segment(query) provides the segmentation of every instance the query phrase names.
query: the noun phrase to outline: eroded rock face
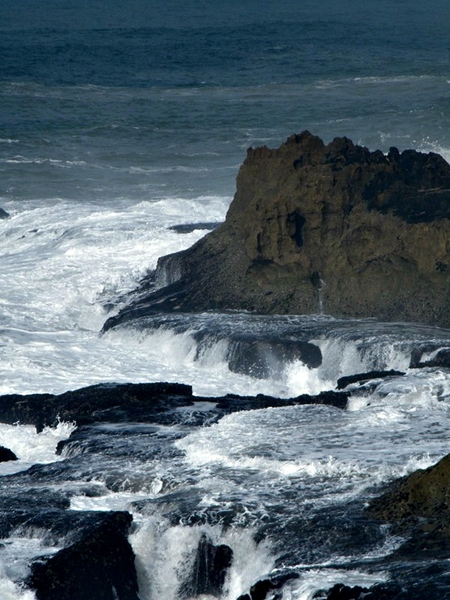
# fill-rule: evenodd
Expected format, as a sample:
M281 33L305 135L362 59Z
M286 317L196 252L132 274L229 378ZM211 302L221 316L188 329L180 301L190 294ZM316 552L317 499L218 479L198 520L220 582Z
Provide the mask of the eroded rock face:
M244 309L263 313L302 314L323 312L337 316L374 317L383 320L413 321L444 325L450 325L450 166L440 155L392 148L388 155L355 145L347 138L337 138L328 145L308 132L292 136L278 149L260 148L250 149L237 177L237 190L224 223L189 249L160 259L156 279L169 287L143 298L109 321L107 328L156 310Z

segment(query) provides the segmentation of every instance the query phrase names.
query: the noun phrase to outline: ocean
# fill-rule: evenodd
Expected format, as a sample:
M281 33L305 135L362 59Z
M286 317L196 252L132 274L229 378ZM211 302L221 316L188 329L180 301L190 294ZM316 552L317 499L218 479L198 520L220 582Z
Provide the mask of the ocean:
M74 487L68 466L54 478L53 488L70 497L70 510L130 510L137 526L130 538L138 562L141 599L178 600L197 542L203 534L232 548L235 557L220 600L235 600L257 581L287 570L299 576L282 589L282 600L310 600L317 591L338 583L369 586L379 581L406 581L413 571L418 587L432 598L450 598L450 578L441 564L431 580L425 564L388 563L401 541L387 528L360 532L360 509L389 480L434 463L450 449L449 371L442 368L408 369L413 347L429 341L437 347L450 347L450 330L407 324L379 324L370 319L341 321L326 314L304 317L266 317L241 313L193 315L159 321L153 328L112 330L101 335L103 322L127 303L127 296L163 255L189 247L208 232L204 225L223 222L234 193L236 175L249 146L278 147L290 134L308 130L327 141L344 134L356 143L387 152L391 146L437 152L450 161L450 5L444 0L381 0L363 5L359 0L258 0L234 0L218 4L201 0L109 0L2 0L0 7L0 205L11 217L0 222L0 394L58 393L96 383L169 381L191 384L196 395L267 394L283 398L335 388L338 377L376 369L400 369L408 373L352 401L346 411L320 406L274 408L236 413L200 427L188 410L183 421L151 432L135 430L139 453L129 442L127 464L81 451L76 457L55 456L56 444L70 435L74 425L65 423L39 434L25 426L0 426L0 441L18 454L19 463L2 467L4 498L9 486L19 486L15 473L36 465L76 463L81 480ZM265 374L230 368L233 340L241 331L258 340L269 328L273 339L291 334L320 346L323 364L314 370L297 361L273 361ZM21 585L33 558L55 552L40 530L14 531L0 548L0 598L34 600ZM149 440L169 457L141 460ZM175 524L164 508L164 497L182 515ZM97 494L86 494L83 478L97 486ZM151 499L144 511L136 503Z

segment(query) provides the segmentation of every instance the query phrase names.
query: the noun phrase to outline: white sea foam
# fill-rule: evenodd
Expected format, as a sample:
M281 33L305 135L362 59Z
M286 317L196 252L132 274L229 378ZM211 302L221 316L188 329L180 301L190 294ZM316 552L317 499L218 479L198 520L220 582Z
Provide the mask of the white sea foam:
M0 560L0 597L4 600L35 600L36 596L33 592L14 582L7 574L8 570Z
M0 475L6 475L24 470L35 464L45 464L64 459L63 456L56 454L56 449L59 442L68 438L75 429L75 424L61 422L55 427L45 427L41 433L37 433L35 427L30 425L14 425L0 424L0 445L8 448L14 452L19 460L2 463L0 465Z
M44 531L30 528L21 528L3 541L0 550L0 598L3 600L34 600L35 596L34 592L17 583L24 580L29 574L30 562L42 556L48 556L56 552L61 548L46 545L43 541Z

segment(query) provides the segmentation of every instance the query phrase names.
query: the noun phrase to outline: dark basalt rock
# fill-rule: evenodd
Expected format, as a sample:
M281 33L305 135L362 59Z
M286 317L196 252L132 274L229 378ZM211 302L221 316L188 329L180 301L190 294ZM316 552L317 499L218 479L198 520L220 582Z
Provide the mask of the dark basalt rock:
M368 511L371 515L384 520L391 521L409 520L413 517L425 519L450 518L450 454L443 458L435 465L423 470L417 470L407 477L397 480L390 485L386 493L372 501Z
M134 554L126 537L132 520L130 513L118 512L110 514L97 526L85 532L81 539L51 557L32 564L31 573L26 584L35 591L37 600L111 600L139 600L137 580L134 564Z
M201 222L199 223L195 223L174 225L168 228L181 234L185 234L190 233L196 230L212 230L218 227L222 222Z
M433 346L424 346L416 349L413 352L411 358L410 368L420 368L431 367L450 368L450 348L443 348L437 351L432 358L426 360L422 360L423 354L432 352L437 349Z
M330 590L317 592L313 597L314 599L321 600L394 600L402 598L406 600L407 596L402 595L402 591L400 587L395 585L390 585L380 584L369 588L358 586L353 586L353 587L342 584L335 584Z
M337 384L337 389L340 390L345 388L349 385L356 383L361 385L369 381L376 379L385 379L383 378L402 376L406 374L400 371L392 370L386 371L373 371L365 373L351 375L342 377L338 379Z
M258 395L254 397L244 397L231 395L221 398L216 398L217 404L217 409L227 412L233 412L243 410L248 410L263 409L273 407L280 407L300 405L326 405L345 410L351 393L343 391L339 392L331 391L326 391L314 396L306 394L301 395L295 398L287 399L281 399L263 395Z
M34 424L39 432L46 426L54 426L60 420L67 422L74 422L79 426L105 422L113 423L130 422L169 423L173 419L177 409L181 407L194 406L196 402L210 402L216 406L217 414L242 410L250 410L272 406L283 406L303 404L324 404L342 408L346 407L350 392L342 391L326 391L314 396L306 394L290 399L282 399L261 395L250 397L229 396L221 397L205 397L193 396L191 386L182 384L162 383L149 383L147 384L99 384L53 396L48 394L36 395L10 395L0 396L0 422L9 423Z
M46 426L52 426L60 420L68 422L74 421L80 426L105 421L116 422L133 420L142 421L163 412L182 406L187 406L193 403L191 386L169 383L150 383L148 384L99 384L58 395L43 394L39 395L8 395L0 396L0 422L9 423L34 424L39 432Z
M226 545L215 546L212 542L206 535L202 535L198 546L195 560L190 580L182 588L180 592L181 597L188 598L192 598L204 594L219 597L222 591L227 572L232 563L233 555L232 549Z
M10 217L9 213L0 207L0 219L6 219Z
M440 155L392 148L388 155L356 145L346 138L337 138L327 145L308 132L292 136L278 149L250 148L237 177L237 190L224 223L187 250L159 259L156 277L165 287L156 292L145 294L104 325L107 329L156 311L248 310L263 313L293 314L324 313L346 317L373 317L385 321L411 321L450 326L450 290L448 286L450 267L450 166Z
M0 446L0 462L16 461L18 459L14 452L7 448L3 446Z
M261 580L255 583L246 594L241 595L237 600L265 600L268 596L273 600L279 600L282 596L282 588L287 581L294 579L298 579L299 575L296 573L289 573L276 576L269 579Z

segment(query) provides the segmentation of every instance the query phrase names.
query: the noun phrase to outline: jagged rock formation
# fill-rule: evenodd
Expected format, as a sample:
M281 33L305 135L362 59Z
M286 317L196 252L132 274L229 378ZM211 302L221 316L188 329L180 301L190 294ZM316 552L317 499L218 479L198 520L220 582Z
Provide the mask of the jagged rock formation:
M107 322L106 328L160 310L194 311L212 309L241 309L267 313L302 314L323 312L344 317L375 317L382 320L401 320L450 325L450 166L440 155L392 148L388 155L356 145L346 138L337 138L328 145L308 132L292 136L278 149L250 148L237 177L237 190L224 223L187 250L160 259L155 279L167 287L143 295L120 314Z

